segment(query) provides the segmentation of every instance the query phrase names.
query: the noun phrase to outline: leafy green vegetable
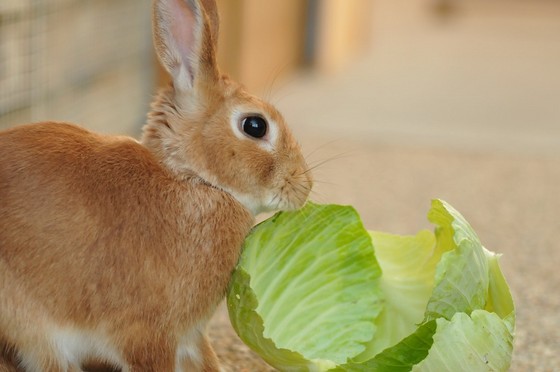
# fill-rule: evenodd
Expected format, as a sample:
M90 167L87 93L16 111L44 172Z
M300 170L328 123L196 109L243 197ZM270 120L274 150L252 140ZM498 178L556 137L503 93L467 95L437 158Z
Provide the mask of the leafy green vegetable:
M483 308L487 297L489 281L488 272L488 264L480 241L470 226L458 212L440 201L434 201L428 217L431 222L437 225L436 230L437 244L442 251L447 251L442 257L441 261L436 270L435 288L426 309L426 320L436 319L440 317L450 320L456 312L465 312L469 314L475 309Z
M426 359L417 365L413 370L424 371L507 371L510 365L513 342L513 337L506 324L497 314L487 312L483 310L474 310L470 316L461 312L456 313L450 321L443 318L437 319L437 330L433 338L433 345Z
M375 331L374 321L381 310L381 292L378 283L381 271L374 255L372 243L357 214L353 209L309 204L306 208L298 212L281 213L257 226L248 240L229 292L228 301L232 323L246 343L262 355L270 364L284 370L295 367L282 357L285 349L301 354L304 361L295 364L311 363L321 370L325 370L344 362L351 356L357 355L365 349L365 343L371 340ZM275 357L276 349L280 355Z
M386 348L394 345L405 337L413 333L424 318L424 311L431 295L434 279L435 267L441 256L434 252L435 237L430 231L422 231L415 236L400 236L383 233L371 233L377 259L382 264L383 274L380 281L380 285L385 303L380 315L376 320L377 334L383 334L383 337L375 337L367 345L366 351L354 360L366 361Z
M257 226L246 240L242 256L233 277L228 295L228 306L232 323L241 338L270 364L283 371L407 371L475 370L506 371L511 359L515 318L514 306L509 289L498 264L498 256L484 248L472 228L460 214L443 201L434 200L428 217L436 225L435 234L423 230L415 236L402 236L366 231L354 209L342 206L309 204L300 211L280 213Z

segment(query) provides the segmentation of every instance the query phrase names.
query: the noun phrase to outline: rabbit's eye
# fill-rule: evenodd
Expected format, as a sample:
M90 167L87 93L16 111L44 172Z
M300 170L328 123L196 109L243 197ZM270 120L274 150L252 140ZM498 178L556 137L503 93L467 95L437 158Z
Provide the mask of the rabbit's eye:
M267 123L265 119L259 116L250 116L243 119L242 124L243 131L248 135L252 137L257 139L262 138L266 135L268 127Z

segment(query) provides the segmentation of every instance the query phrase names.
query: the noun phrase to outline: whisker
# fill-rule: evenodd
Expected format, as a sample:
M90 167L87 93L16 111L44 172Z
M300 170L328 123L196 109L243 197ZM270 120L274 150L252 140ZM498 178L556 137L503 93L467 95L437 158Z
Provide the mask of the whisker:
M350 151L347 151L335 154L323 160L319 160L317 161L324 162L325 162L337 160L354 157L356 154L357 153L353 150L348 150Z
M339 139L335 139L330 141L316 147L316 148L306 155L304 157L306 160L309 159L309 158L320 150L325 148L333 144L342 141Z
M294 192L295 190L297 196L300 197L300 202L303 203L311 195L315 196L319 196L321 199L325 199L325 195L314 190L312 188L301 183L298 183L294 185Z
M310 196L309 201L310 201L317 204L327 204L326 197L325 195L320 193L315 192L312 194L314 194L312 198Z
M342 153L333 156L329 158L319 161L315 164L312 164L302 173L299 174L302 175L314 170L323 165L330 162L347 158L350 158L354 156L353 151L350 151Z
M280 205L283 199L283 197L279 197L275 207L276 210L279 210L280 209Z
M272 97L274 90L276 84L281 76L286 76L285 72L289 68L290 64L289 62L286 62L282 65L277 65L269 74L268 79L267 77L268 82L265 89L263 89L264 93L263 96L265 100L271 102L273 97Z
M279 194L275 194L273 198L270 200L269 205L271 208L274 205L279 198ZM277 203L275 208L274 206L274 210L279 209L277 208L278 204Z
M311 191L312 190L312 186L307 186L302 183L298 182L299 183L293 184L289 183L297 190Z
M332 182L325 181L319 180L314 179L313 182L315 184L320 184L332 186L338 186L339 184Z

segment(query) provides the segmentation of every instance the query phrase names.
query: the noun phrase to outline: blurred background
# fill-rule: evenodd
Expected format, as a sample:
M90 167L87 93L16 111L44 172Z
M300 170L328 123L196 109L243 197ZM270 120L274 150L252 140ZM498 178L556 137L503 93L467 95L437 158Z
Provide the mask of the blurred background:
M431 198L444 198L465 215L488 248L503 253L502 263L517 303L518 326L513 371L560 371L560 246L557 242L560 181L560 0L218 0L222 20L219 59L223 70L245 84L252 91L272 101L282 111L296 133L315 172L316 184L312 198L319 202L355 205L368 228L398 233L413 233L428 226L425 217ZM167 80L151 50L150 0L0 0L0 129L22 123L45 120L69 120L100 132L139 135L155 90ZM266 370L232 335L223 307L214 320L212 331L222 361L233 370Z
M407 141L438 144L443 141L460 147L495 148L512 151L557 152L560 134L558 102L560 43L560 5L554 0L420 0L412 2L401 0L219 0L222 22L219 56L222 68L256 93L271 94L271 100L287 98L285 103L311 126L320 126L334 115L325 107L335 107L338 120L347 120L343 130L400 142ZM138 132L153 93L167 78L158 67L151 47L149 0L1 0L0 5L0 127L48 119L74 121L105 132ZM350 121L345 116L351 111L355 115Z

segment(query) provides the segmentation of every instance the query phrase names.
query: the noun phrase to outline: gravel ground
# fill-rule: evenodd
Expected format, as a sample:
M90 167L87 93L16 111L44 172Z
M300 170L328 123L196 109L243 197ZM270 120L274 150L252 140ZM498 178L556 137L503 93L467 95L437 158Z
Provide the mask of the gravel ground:
M316 169L315 176L318 181L312 198L321 203L351 204L359 210L366 226L370 229L406 234L430 227L425 217L432 198L441 198L449 202L463 214L474 228L487 248L503 254L501 264L512 290L517 310L517 323L515 347L511 371L560 371L560 270L560 247L558 243L560 200L557 193L560 185L560 156L538 155L498 154L422 146L415 147L375 142L342 140L320 147L328 139L299 133L304 148L311 150L319 148L312 157L317 160L336 158ZM230 328L226 310L222 306L211 323L210 333L220 357L226 367L233 371L267 371L272 370L243 345Z

